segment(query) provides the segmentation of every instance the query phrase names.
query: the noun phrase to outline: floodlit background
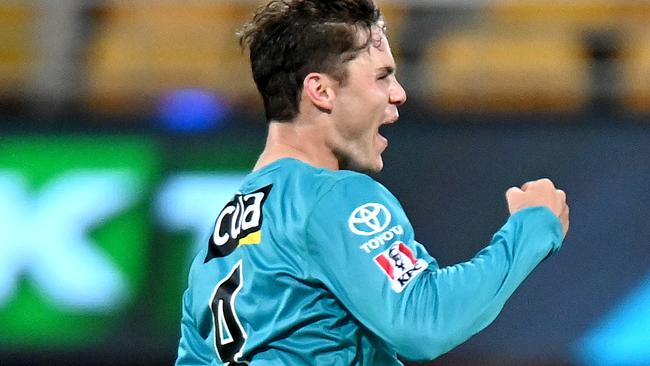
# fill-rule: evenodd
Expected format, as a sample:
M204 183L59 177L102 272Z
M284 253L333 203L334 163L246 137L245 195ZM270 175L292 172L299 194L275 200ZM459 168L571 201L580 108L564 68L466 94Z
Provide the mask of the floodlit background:
M266 126L245 55L238 47L235 31L262 1L192 0L188 1L8 0L0 1L0 365L168 365L174 361L179 332L180 304L190 258L205 243L216 215L250 169L263 145ZM572 212L571 230L560 253L540 265L514 295L495 322L465 344L428 365L650 365L650 124L650 1L381 0L401 80L410 96L399 123L385 130L392 144L385 154L386 170L376 177L400 198L419 238L443 266L470 259L507 218L504 190L532 179L548 176L567 192Z

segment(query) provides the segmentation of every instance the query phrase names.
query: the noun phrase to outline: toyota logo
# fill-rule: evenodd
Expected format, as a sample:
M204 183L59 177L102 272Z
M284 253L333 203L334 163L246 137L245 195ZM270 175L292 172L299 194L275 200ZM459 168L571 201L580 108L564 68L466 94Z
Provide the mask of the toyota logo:
M390 213L386 207L377 203L368 203L355 209L350 216L348 224L351 231L356 234L361 235L368 236L376 234L384 230L389 224L391 220L391 216Z

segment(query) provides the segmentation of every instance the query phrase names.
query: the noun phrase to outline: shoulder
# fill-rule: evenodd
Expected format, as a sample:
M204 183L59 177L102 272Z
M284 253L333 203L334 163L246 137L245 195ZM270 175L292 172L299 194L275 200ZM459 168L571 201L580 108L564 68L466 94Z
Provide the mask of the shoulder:
M320 184L316 194L317 202L325 200L339 202L343 207L358 204L365 202L380 201L390 201L397 202L397 200L387 188L368 175L352 171L343 170L339 171L330 171L326 170L320 173Z
M322 181L322 194L326 194L332 191L349 190L380 190L385 188L371 177L365 174L347 170L334 171L325 170L319 174Z
M335 171L315 168L312 173L315 178L311 193L310 211L328 212L329 222L337 218L345 218L357 211L380 209L389 212L393 212L403 216L403 208L398 200L385 186L366 174L345 170Z
M403 209L400 203L393 194L381 184L371 177L362 173L346 170L337 171L316 167L294 159L285 159L274 165L274 172L269 175L269 180L263 183L271 182L274 186L269 197L273 210L280 210L281 215L272 215L276 217L281 217L283 223L292 222L294 227L304 227L316 218L324 223L331 223L337 220L346 220L357 211L362 213L380 211L388 216L399 217L404 216Z
M371 177L365 174L348 170L340 170L336 171L323 168L315 167L300 161L292 159L287 159L281 163L282 174L285 182L291 182L293 186L307 197L311 197L315 202L325 197L332 198L337 195L346 195L351 194L358 195L362 192L371 193L390 194L386 188Z

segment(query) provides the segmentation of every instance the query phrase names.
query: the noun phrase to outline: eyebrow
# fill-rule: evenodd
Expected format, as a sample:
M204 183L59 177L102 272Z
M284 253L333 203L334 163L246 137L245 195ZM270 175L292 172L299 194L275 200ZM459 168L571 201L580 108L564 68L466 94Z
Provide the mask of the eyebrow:
M395 74L395 68L391 66L385 66L378 69L382 74L385 73L389 75L394 74Z

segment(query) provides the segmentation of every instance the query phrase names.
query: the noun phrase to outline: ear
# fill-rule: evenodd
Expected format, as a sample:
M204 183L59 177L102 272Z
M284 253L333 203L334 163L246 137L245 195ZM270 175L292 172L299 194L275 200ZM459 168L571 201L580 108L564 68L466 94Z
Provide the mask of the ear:
M335 81L327 75L320 73L310 73L305 78L303 84L303 92L310 102L320 110L329 113L333 109L334 100L336 96L334 90Z

